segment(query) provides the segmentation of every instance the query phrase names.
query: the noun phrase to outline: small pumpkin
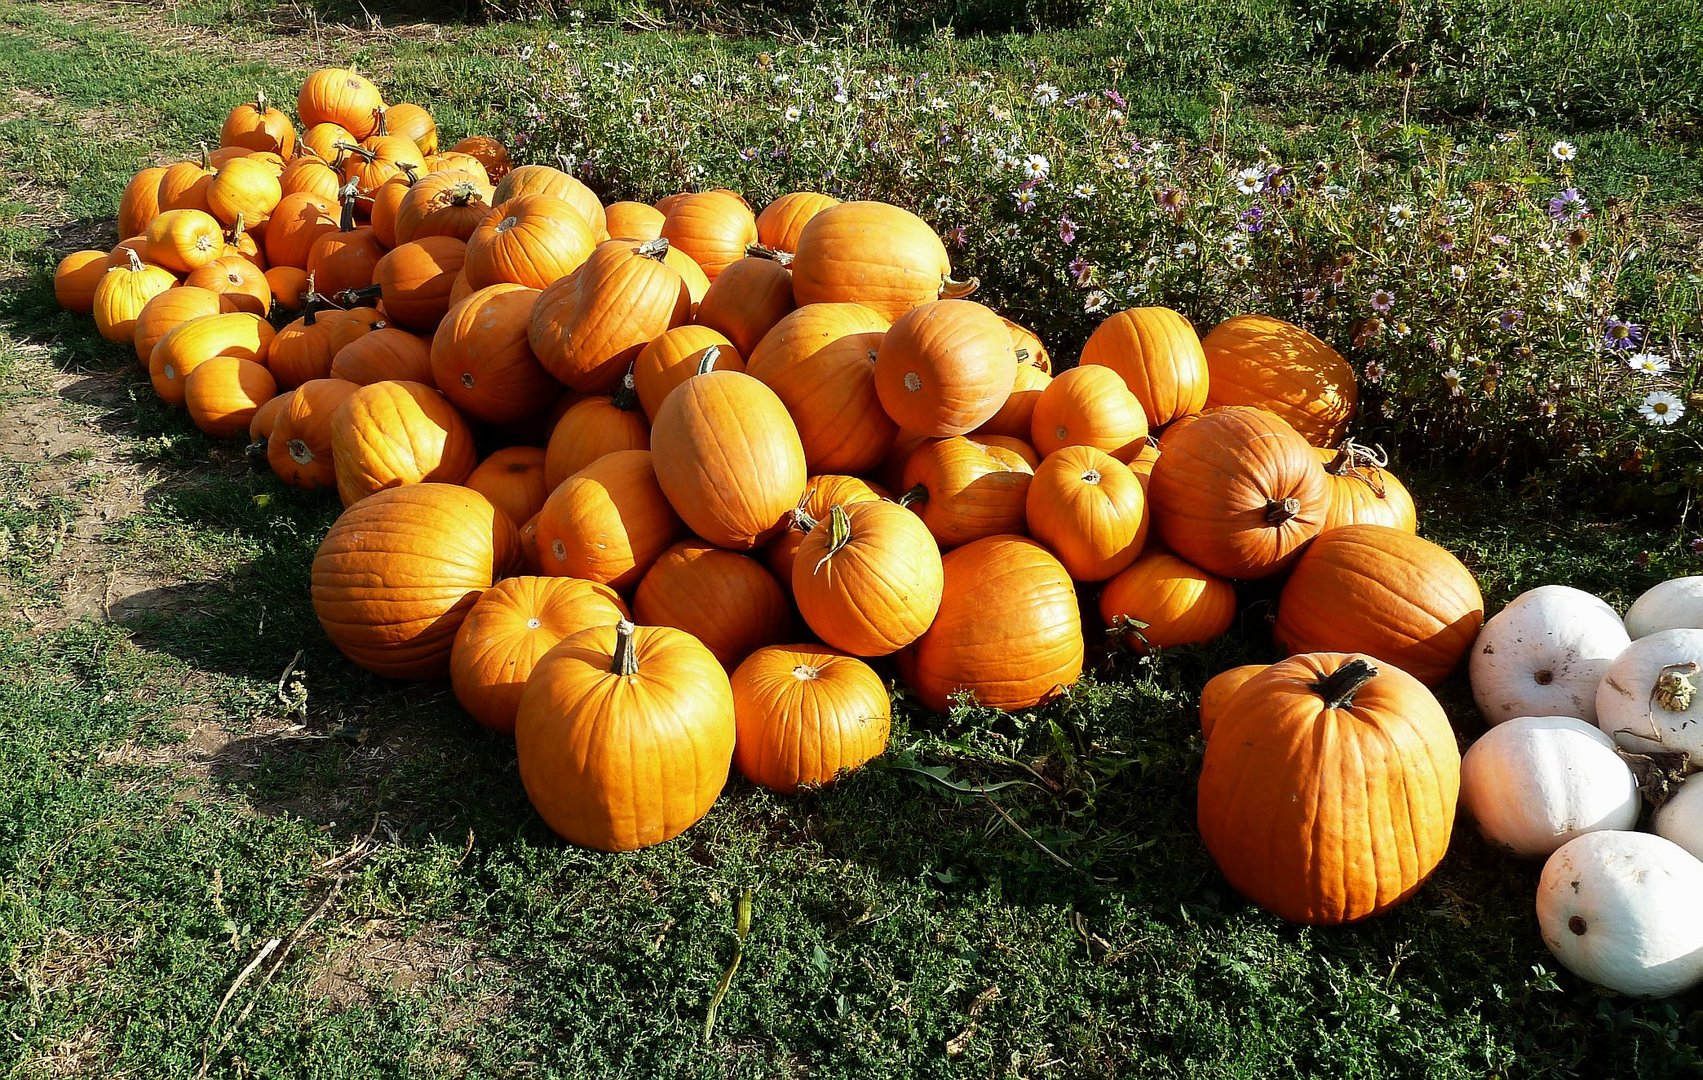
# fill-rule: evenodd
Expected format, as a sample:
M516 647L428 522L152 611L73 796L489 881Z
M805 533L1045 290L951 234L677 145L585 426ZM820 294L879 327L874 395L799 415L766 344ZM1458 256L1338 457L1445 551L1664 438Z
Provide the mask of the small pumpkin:
M545 470L547 483L552 488L606 454L624 450L650 450L650 429L643 416L637 410L637 400L631 389L624 387L611 395L592 395L576 401L555 421L546 447Z
M235 225L239 220L246 222L249 228L263 228L283 195L278 175L263 161L251 158L240 158L228 163L219 170L207 189L208 208L215 218L227 227Z
M281 387L292 388L310 380L329 377L334 359L347 346L363 336L381 328L379 315L371 309L325 309L323 297L311 290L303 314L278 331L268 362Z
M762 787L789 794L802 788L823 786L884 753L890 729L890 700L881 678L863 661L817 645L774 646L759 649L741 663L731 678L737 734L733 761L743 776Z
M1084 366L1102 366L1116 373L1138 400L1150 425L1162 427L1181 417L1201 412L1208 402L1209 369L1200 338L1186 318L1167 307L1141 307L1118 312L1105 319L1084 344L1080 364Z
M56 302L66 310L86 314L92 312L95 292L110 267L109 252L91 249L71 252L57 263L53 277L53 284Z
M1417 512L1411 495L1396 477L1387 471L1388 457L1379 449L1345 440L1338 448L1315 448L1328 478L1327 512L1321 531L1351 524L1380 524L1411 532L1417 532Z
M222 256L224 244L222 230L219 223L212 215L198 209L178 209L163 211L149 223L145 232L144 254L148 262L174 273L185 274Z
M346 190L338 228L321 234L311 243L306 268L320 293L330 296L346 291L364 289L373 283L375 267L386 252L371 226L357 226L355 214L356 199L353 193Z
M814 471L858 473L871 469L884 458L897 434L897 426L882 407L875 383L875 361L889 322L876 312L857 304L816 304L788 313L773 326L749 357L745 370L775 392L794 419L809 467Z
M286 485L306 489L330 488L336 481L333 446L332 421L338 409L358 388L356 384L337 378L306 381L289 394L288 404L278 415L268 433L267 457L274 474Z
M409 381L431 384L435 382L431 361L431 341L396 327L382 326L355 337L333 354L328 372L330 377L361 385L384 381Z
M491 189L466 173L450 171L433 173L407 187L397 208L395 222L395 241L400 244L433 236L445 236L467 241L492 212Z
M1170 553L1150 551L1108 582L1098 600L1102 621L1132 647L1142 650L1208 643L1228 631L1236 614L1236 594L1230 582L1201 570Z
M1123 462L1133 458L1146 443L1149 422L1138 399L1111 369L1093 365L1076 367L1055 376L1037 400L1031 419L1031 443L1043 457L1065 447L1092 446Z
M304 146L286 165L279 178L281 192L285 198L292 194L308 195L331 206L338 204L342 183L341 172L325 158L321 157ZM338 131L334 137L342 139L353 138L345 132Z
M862 201L834 204L814 213L799 233L791 265L795 298L798 306L826 302L860 303L893 322L916 306L936 300L962 297L972 291L975 283L958 283L950 277L950 260L938 235L919 216L886 203Z
M1002 316L1012 338L1013 344L1020 366L1032 367L1044 374L1051 375L1053 370L1050 354L1038 335L1024 326Z
M297 156L309 155L331 165L336 173L338 188L343 185L341 169L346 152L340 147L359 142L361 137L340 124L326 121L313 124L304 124L304 129L300 137L300 149Z
M697 323L725 336L742 356L749 356L772 328L794 308L790 272L773 259L746 257L729 264L713 281L698 307L695 318Z
M526 195L498 205L471 234L467 242L467 277L475 289L501 283L516 283L540 290L568 275L585 263L598 244L594 234L572 206L549 195Z
M804 228L815 215L828 208L839 205L839 200L817 192L799 191L781 195L766 206L756 219L759 244L768 249L789 255L796 251Z
M256 411L277 393L276 381L263 365L237 357L222 356L210 358L194 367L184 381L184 403L193 423L204 432L217 438L226 438L245 433Z
M1134 562L1145 542L1148 530L1145 493L1133 472L1114 457L1090 446L1071 446L1047 456L1035 470L1025 498L1025 516L1029 533L1056 555L1075 581L1102 581L1114 576Z
M1494 726L1519 716L1570 716L1595 724L1597 691L1607 668L1632 643L1619 615L1600 598L1568 586L1545 585L1521 594L1485 623L1470 652L1469 673L1474 700L1486 721Z
M1201 692L1199 706L1199 717L1203 738L1209 738L1221 718L1227 714L1236 693L1250 680L1269 666L1265 664L1248 664L1229 668L1208 680Z
M203 144L200 161L180 161L167 166L159 181L158 198L160 212L179 210L192 210L208 213L207 191L213 180L215 169Z
M413 177L425 171L424 158L411 140L396 136L372 135L357 143L340 142L336 147L342 154L339 171L346 187L352 186L361 198L370 199L387 183L400 176Z
M746 247L758 242L758 234L755 217L743 198L730 192L717 190L686 195L674 202L666 212L661 235L669 240L672 246L688 255L701 266L712 285L724 269L745 257Z
M398 245L397 220L403 203L414 186L420 170L411 163L405 163L368 195L366 205L368 221L381 245L388 249Z
M528 319L539 292L521 285L500 284L478 290L448 311L434 336L431 353L434 381L454 405L469 417L497 424L511 423L540 410L542 403L555 399L561 387L534 359L527 338Z
M625 450L603 455L554 487L539 514L535 542L542 573L587 579L623 589L638 582L668 547L683 534L683 526L657 483L651 451Z
M1336 446L1357 409L1358 387L1354 371L1340 354L1306 330L1271 316L1254 314L1233 317L1215 327L1201 341L1209 373L1207 406L1248 405L1263 407L1279 415L1314 446Z
M730 672L756 649L785 640L793 622L787 596L773 576L756 560L697 540L682 540L666 549L640 580L634 595L634 615L649 625L671 626L696 636Z
M544 480L544 449L531 446L514 446L495 451L481 462L464 482L466 486L483 494L520 528L540 512L551 490Z
M292 313L304 310L308 288L308 276L305 270L292 266L274 266L265 271L264 275L273 298L274 307L283 311Z
M383 105L382 96L371 81L349 69L327 68L314 71L304 81L297 98L297 114L304 127L322 123L334 123L344 128L356 139L365 139L377 130Z
M476 465L473 435L455 408L434 387L412 382L381 382L358 388L340 405L332 417L332 442L337 490L345 506L352 506L375 493L388 488L434 482L460 485Z
M635 358L631 374L634 389L646 416L654 418L663 401L674 388L694 374L712 348L717 354L710 360L713 370L745 371L741 352L722 334L706 326L686 324L668 330L645 346Z
M983 537L1025 531L1027 516L1027 500L1034 473L1034 452L1019 440L994 437L984 440L961 437L925 440L910 455L902 475L902 502L914 510L943 549L950 549Z
M151 220L161 212L160 197L161 180L166 171L166 167L149 167L138 171L127 184L121 196L117 218L118 232L120 236L128 237L141 235Z
M286 265L305 269L314 241L337 228L337 221L332 215L336 200L328 200L313 192L298 191L283 195L274 210L265 232L264 243L267 261L274 266Z
M778 581L790 592L796 555L806 535L828 517L833 505L881 501L886 494L860 478L843 475L820 475L809 478L804 496L788 516L785 527L765 548L765 562Z
M183 281L183 286L205 289L220 295L222 307L229 310L243 311L264 317L270 313L273 298L270 285L264 273L252 262L240 256L224 256L209 263L188 274Z
M269 448L270 436L278 419L294 398L295 391L291 390L277 394L259 407L251 418L248 429L250 445L245 449L251 458L258 454L264 454Z
M144 264L133 251L129 253L129 266L108 269L96 286L91 302L93 317L98 332L106 341L119 342L133 339L137 319L150 301L177 285L177 279L168 270Z
M935 438L965 434L994 417L1009 396L1016 378L1017 361L1011 337L1003 321L988 308L965 299L925 302L899 317L882 339L875 366L875 387L884 410L903 429Z
M257 91L254 102L236 105L227 115L220 132L220 146L239 147L252 151L269 151L287 158L293 153L296 140L295 129L288 116L280 110L269 105L264 91Z
M543 291L530 319L529 338L536 357L557 380L580 392L605 391L614 386L628 370L643 347L669 329L689 321L692 303L683 278L664 262L669 247L664 240L641 242L612 240L599 245L576 274Z
M429 156L437 153L439 145L439 135L435 120L428 110L414 103L402 102L391 105L384 109L381 123L390 134L407 138L414 142L422 155Z
M936 545L915 517L896 504L880 501L835 503L824 521L805 535L794 558L791 585L800 613L813 632L831 645L857 656L871 657L892 654L917 640L934 622L940 608L944 587L942 560Z

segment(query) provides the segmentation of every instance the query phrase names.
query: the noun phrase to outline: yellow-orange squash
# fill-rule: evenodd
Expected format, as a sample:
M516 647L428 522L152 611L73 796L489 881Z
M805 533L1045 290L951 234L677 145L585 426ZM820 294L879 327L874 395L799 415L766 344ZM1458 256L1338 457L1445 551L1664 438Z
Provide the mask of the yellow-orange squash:
M184 403L193 423L204 432L215 437L225 438L245 433L255 412L277 393L276 382L264 365L236 357L220 356L210 358L193 369L184 381Z
M1165 551L1145 554L1107 583L1098 601L1101 618L1110 630L1121 631L1125 642L1138 650L1207 643L1228 631L1236 614L1236 594L1229 581L1208 573Z
M1355 372L1338 352L1305 329L1267 315L1240 315L1219 324L1201 340L1209 372L1207 405L1252 405L1275 412L1314 446L1333 446L1341 439L1347 424L1353 418L1359 398Z
M1315 448L1328 479L1327 509L1321 532L1351 524L1382 524L1411 533L1417 532L1417 513L1412 497L1403 484L1386 469L1388 458L1379 450L1346 440L1337 448Z
M863 661L828 648L806 645L776 645L757 650L740 665L731 678L737 730L734 761L740 772L755 784L784 793L823 785L883 754L890 730L890 700L881 678Z
M461 484L477 464L472 433L458 412L435 388L414 382L386 381L360 387L337 408L332 419L332 444L337 490L345 506L352 506L383 489L433 482Z
M649 625L671 626L686 631L703 643L730 672L759 647L785 640L792 625L791 609L780 585L763 565L746 555L734 553L697 540L683 540L664 551L640 581L634 594L634 616Z
M637 583L663 553L685 530L656 481L651 452L637 449L613 452L600 457L554 487L538 516L534 542L542 574L578 577L622 589Z
M813 471L852 474L868 471L883 461L899 430L882 406L875 384L875 360L889 324L883 316L858 304L825 303L810 305L787 314L768 331L747 360L746 372L775 391L794 420L809 466Z
M1071 446L1052 453L1036 468L1025 498L1025 515L1029 533L1056 555L1075 581L1101 581L1112 577L1134 562L1147 538L1148 524L1145 493L1134 473L1113 456L1089 446Z
M1208 402L1209 370L1200 339L1187 319L1167 307L1143 307L1118 312L1101 323L1083 347L1080 363L1086 366L1103 366L1117 373L1139 401L1150 424L1157 429L1181 417L1202 411Z
M881 340L875 365L875 386L883 408L901 429L932 437L946 437L970 432L993 417L1009 397L1016 378L1017 360L1011 337L1003 321L988 308L968 300L943 300L923 303L898 318Z
M951 280L949 258L939 236L920 218L906 210L881 202L848 202L825 207L811 216L798 235L791 265L795 298L799 306L823 302L861 303L893 322L916 306L936 300L966 295L971 287Z

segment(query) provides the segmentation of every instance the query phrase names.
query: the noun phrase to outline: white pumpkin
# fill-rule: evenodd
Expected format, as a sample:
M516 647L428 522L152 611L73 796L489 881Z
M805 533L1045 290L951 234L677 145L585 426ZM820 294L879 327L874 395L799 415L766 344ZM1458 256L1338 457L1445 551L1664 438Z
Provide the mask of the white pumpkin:
M1688 752L1694 760L1703 761L1703 666L1703 629L1670 629L1637 639L1617 657L1605 672L1597 694L1597 724L1625 748L1640 752Z
M1577 835L1599 830L1627 830L1635 827L1641 807L1635 776L1615 751L1613 740L1592 725L1573 716L1519 717L1494 727L1472 745L1464 756L1461 774L1461 803L1478 823L1485 838L1523 858L1543 858Z
M1682 628L1703 628L1703 576L1687 576L1673 579L1657 584L1641 595L1627 612L1625 624L1632 639L1638 639L1663 630Z
M1677 792L1653 815L1652 824L1656 833L1681 847L1697 858L1703 859L1703 777L1695 777L1682 784Z
M1630 642L1627 631L1613 608L1594 595L1567 586L1546 585L1521 594L1485 624L1470 654L1469 673L1475 701L1488 723L1499 724L1518 716L1570 716L1595 722L1597 685L1609 664Z
M1536 906L1543 939L1560 962L1577 976L1620 993L1640 997L1663 997L1685 991L1703 981L1703 876L1703 864L1672 842L1648 833L1603 831L1585 834L1563 845L1547 860L1540 878Z

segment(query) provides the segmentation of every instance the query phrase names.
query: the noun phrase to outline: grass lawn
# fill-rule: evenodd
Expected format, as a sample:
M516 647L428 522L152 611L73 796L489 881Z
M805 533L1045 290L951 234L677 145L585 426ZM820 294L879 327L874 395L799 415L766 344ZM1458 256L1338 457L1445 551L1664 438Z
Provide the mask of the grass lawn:
M534 816L520 787L511 742L472 725L443 685L391 686L356 670L325 641L308 604L308 565L336 502L284 487L156 401L132 354L55 306L48 273L64 251L109 245L119 190L140 165L184 155L256 86L285 101L305 69L351 59L406 98L431 104L448 133L502 129L504 68L535 27L321 22L305 7L224 1L174 6L0 2L0 592L0 1076L744 1076L1677 1076L1703 1069L1703 995L1645 1004L1600 995L1557 968L1539 939L1531 902L1539 869L1488 850L1466 824L1434 879L1399 912L1364 926L1320 932L1279 923L1230 892L1194 833L1194 785L1202 750L1192 705L1205 677L1231 663L1272 657L1259 596L1225 642L1148 661L1100 653L1097 677L1038 714L897 715L889 757L828 792L783 800L735 778L709 817L674 843L611 857L564 846ZM1421 507L1421 527L1478 574L1491 609L1538 583L1570 582L1622 604L1660 578L1700 570L1685 533L1528 499L1484 481L1403 472ZM1400 90L1314 68L1297 70L1283 102L1247 77L1249 143L1400 107ZM1697 149L1689 134L1558 125L1580 143L1624 148L1597 186L1648 182L1662 211L1695 216ZM973 65L1104 61L1116 36L961 41ZM1220 95L1206 86L1157 94L1134 107L1155 135L1200 124ZM726 47L703 36L597 30L584 47L613 55ZM707 1039L704 1012L735 946L735 904L749 889L753 916L742 963ZM1481 726L1460 678L1441 691L1466 744ZM1496 118L1436 116L1433 124L1494 125Z

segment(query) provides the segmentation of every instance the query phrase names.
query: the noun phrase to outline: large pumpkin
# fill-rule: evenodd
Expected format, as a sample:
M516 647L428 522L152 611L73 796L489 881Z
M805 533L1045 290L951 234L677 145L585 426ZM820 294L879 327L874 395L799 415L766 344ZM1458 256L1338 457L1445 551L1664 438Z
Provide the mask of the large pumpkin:
M339 348L331 359L329 376L361 385L384 381L434 382L431 361L431 341L396 327L384 326L355 337Z
M523 526L540 512L552 489L545 482L545 450L532 446L514 446L495 451L481 462L466 479L464 485L483 494L519 528Z
M460 484L477 464L472 433L454 407L433 387L411 382L380 382L359 388L338 407L332 419L332 442L337 489L345 506L351 506L382 489L431 482Z
M965 693L980 705L1006 711L1034 707L1074 684L1081 675L1085 650L1077 595L1068 573L1053 555L1026 537L1000 536L981 539L949 552L943 558L944 586L942 604L932 626L900 658L900 668L908 686L926 706L938 712L948 712L955 696Z
M983 440L961 436L922 442L908 457L900 486L905 504L915 510L942 548L952 548L987 536L1025 531L1027 499L1034 471L1034 454L1021 440L993 437Z
M644 347L669 329L689 321L692 303L685 283L677 271L665 264L667 240L640 242L613 240L600 244L576 274L543 291L530 319L529 338L536 357L556 379L579 392L606 392L619 381Z
M457 275L461 272L466 259L466 244L452 236L430 236L402 244L383 255L374 266L373 283L378 286L387 318L397 326L427 334L438 328L450 307L450 293ZM513 318L524 339L531 304Z
M1166 546L1196 565L1224 577L1250 579L1266 577L1286 569L1298 556L1302 545L1318 533L1327 511L1328 489L1311 446L1278 417L1258 408L1234 407L1209 411L1167 431L1148 488L1156 526Z
M357 390L356 384L337 378L309 380L296 389L268 432L267 455L270 466L281 481L290 486L312 489L333 486L336 481L332 444L332 418L345 400Z
M611 395L594 395L578 400L568 407L556 421L549 437L545 460L546 481L552 489L568 477L605 455L623 450L650 450L650 428L637 408L636 398L631 390L624 388Z
M1340 354L1306 330L1270 315L1241 315L1219 324L1201 340L1209 372L1208 405L1253 405L1278 414L1314 446L1335 446L1357 408L1358 390L1355 373Z
M630 616L618 594L604 585L566 577L522 576L502 579L484 593L467 614L456 634L451 654L450 677L454 693L464 709L483 726L512 735L524 687L539 661L567 636L595 627L612 626Z
M1337 448L1315 448L1328 479L1327 511L1321 532L1350 524L1381 524L1412 533L1417 531L1416 507L1410 494L1397 478L1386 470L1387 458L1380 450L1346 440Z
M794 558L791 583L794 598L809 628L829 644L861 657L888 655L912 643L930 627L939 609L944 588L942 560L936 545L915 517L894 503L878 501L834 504L823 522L806 534Z
M651 435L657 479L677 513L697 535L719 546L740 550L756 547L778 532L804 493L807 477L805 456L796 429L781 400L761 382L742 372L708 370L692 376L669 394L658 411Z
M1132 459L1146 444L1149 424L1141 403L1112 369L1092 365L1073 368L1054 377L1037 400L1031 418L1030 442L1043 457L1065 447L1092 446L1123 462Z
M745 257L746 246L757 243L758 235L755 217L742 198L730 192L718 190L686 195L673 202L665 213L661 235L699 264L712 284L724 269Z
M314 71L304 81L298 94L297 115L304 128L321 123L334 123L345 129L356 139L365 139L378 129L383 102L379 91L369 79L349 69L326 68Z
M226 356L266 364L274 334L269 323L250 313L231 312L199 317L177 326L159 339L150 355L149 366L150 379L159 398L168 405L181 405L184 400L186 380L197 366L215 357Z
M408 187L397 208L394 228L396 243L402 244L433 236L454 237L465 242L491 213L491 189L467 173L449 171L429 174Z
M875 385L882 407L902 429L935 438L969 433L993 417L1009 397L1016 378L1017 359L1010 334L1001 318L980 304L965 300L943 300L922 304L898 318L881 341L875 366Z
M764 383L781 399L796 424L809 466L814 471L856 473L870 470L883 459L897 434L897 426L882 407L875 385L875 360L889 322L876 312L856 304L823 303L800 308L781 318L747 358L746 372Z
M683 534L683 526L656 481L651 452L643 450L625 450L604 455L555 486L538 515L534 542L541 573L577 577L623 589L638 582L668 547Z
M1109 581L1100 594L1099 611L1104 624L1137 650L1208 643L1228 631L1236 614L1236 593L1229 581L1208 573L1167 552L1149 552Z
M706 814L727 781L735 740L734 704L728 678L710 651L685 632L666 627L639 627L624 621L613 627L597 627L569 636L537 664L522 696L515 728L521 779L534 806L549 826L574 844L609 851L631 850L662 842L685 830Z
M598 240L575 209L561 200L547 195L527 195L502 204L490 212L467 240L466 270L469 283L476 288L507 282L542 290L580 267L595 250Z
M384 490L345 511L330 528L313 561L311 595L315 612L331 641L355 664L390 678L424 679L443 675L448 669L453 642L463 618L493 581L507 572L518 553L514 526L480 494L455 485L426 483Z
M792 625L791 610L785 594L773 575L754 559L694 539L674 544L659 557L639 583L634 594L634 615L648 625L671 626L691 634L704 644L730 672L757 648L785 640Z
M1354 524L1323 533L1303 552L1280 596L1274 638L1289 652L1361 651L1406 671L1426 685L1435 685L1453 671L1470 648L1483 623L1483 600L1473 575L1450 553L1436 544L1392 527Z
M746 257L733 262L718 275L705 294L696 313L696 322L725 336L742 356L749 356L774 326L794 308L790 271L771 258Z
M185 286L165 289L148 301L137 315L133 324L132 339L138 359L143 366L147 366L156 343L173 329L193 319L226 311L219 294L207 289Z
M1189 321L1168 307L1145 307L1121 311L1105 319L1084 344L1080 364L1106 367L1116 372L1139 400L1152 426L1161 427L1180 417L1202 411L1208 400L1209 371L1201 341Z
M1113 456L1089 446L1073 446L1053 452L1036 468L1025 497L1025 515L1029 533L1054 553L1076 581L1105 581L1134 562L1147 538L1148 524L1145 493L1134 473Z
M433 338L431 358L434 381L449 400L468 417L496 424L510 423L537 412L560 395L561 387L533 357L527 334L529 316L539 291L522 285L498 284L476 291L447 311Z
M515 168L498 182L491 197L492 205L502 205L521 196L539 194L551 196L573 207L598 242L610 239L606 212L594 192L582 182L568 173L548 165L532 164Z
M838 475L820 475L809 478L803 498L788 516L785 527L765 548L765 562L781 584L790 591L792 586L795 557L805 537L828 517L834 505L881 501L886 496L877 488L856 476Z
M184 381L184 403L192 421L202 431L215 437L224 438L246 433L251 420L259 408L278 393L276 383L270 372L261 364L236 357L213 357L195 367Z
M881 755L886 747L890 726L890 700L881 678L863 661L820 646L775 646L757 650L740 665L731 678L737 730L734 763L748 780L770 789L791 794L802 787L823 785Z
M799 233L792 264L794 295L799 306L824 302L856 302L876 311L891 321L926 302L966 295L974 287L951 280L949 258L939 236L920 218L906 210L881 202L848 202L826 207L812 215Z
M1255 675L1236 692L1208 742L1198 789L1198 822L1206 846L1230 883L1250 900L1290 921L1315 924L1341 924L1381 914L1412 896L1444 856L1450 839L1460 784L1460 757L1449 721L1431 693L1405 672L1362 654L1318 653L1292 657Z

